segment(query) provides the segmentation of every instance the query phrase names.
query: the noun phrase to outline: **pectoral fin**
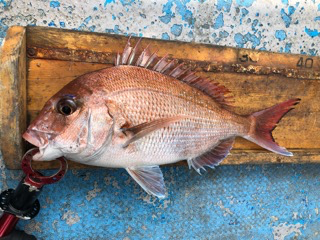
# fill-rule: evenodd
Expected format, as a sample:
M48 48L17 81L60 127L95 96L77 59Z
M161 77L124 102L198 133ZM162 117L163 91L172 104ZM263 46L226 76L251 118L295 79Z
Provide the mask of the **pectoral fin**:
M126 169L132 178L149 194L151 194L159 198L164 198L165 196L165 186L162 173L159 167L160 166L146 166L142 167L134 167L126 168Z
M122 131L128 136L132 136L128 138L128 140L124 143L123 147L126 147L131 143L143 137L152 132L157 130L168 126L173 123L181 120L186 117L180 116L174 116L176 117L161 118L150 122L146 122L129 128L122 128Z

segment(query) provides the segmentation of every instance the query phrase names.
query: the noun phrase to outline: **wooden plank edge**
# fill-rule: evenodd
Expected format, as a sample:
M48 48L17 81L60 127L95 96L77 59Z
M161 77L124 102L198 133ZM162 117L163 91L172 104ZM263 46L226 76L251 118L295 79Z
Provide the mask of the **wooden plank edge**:
M147 38L143 38L143 42L147 45L151 42L155 49L159 49L160 56L165 55L169 49L176 48L174 58L184 62L194 69L209 72L229 72L262 75L279 75L290 78L313 79L320 79L320 57L308 56L297 54L286 54L247 49L243 49L214 45L162 40ZM113 57L116 53L115 46L112 47L112 41L116 41L120 46L124 46L128 38L127 36L103 33L81 32L70 30L65 30L54 28L29 26L27 29L27 48L28 57L35 58L50 59L68 61L82 61L96 63L113 63ZM184 49L192 48L197 54L201 50L206 49L205 59L196 59L201 55L194 56ZM91 44L89 40L93 41L92 35L99 37L101 41L95 44ZM60 40L55 36L65 34L67 40ZM132 37L132 42L137 41L138 37ZM111 48L107 44L112 40L110 44ZM33 35L39 35L34 38ZM162 48L158 46L166 46ZM168 57L173 57L172 54Z
M220 165L231 165L254 164L258 165L265 164L305 164L309 163L315 164L320 163L320 149L288 149L293 152L294 156L290 157L281 156L274 153L261 150L232 150L230 154ZM33 168L38 170L49 169L54 169L59 167L59 163L56 161L51 161L49 162L33 162ZM93 168L98 169L103 167L98 167L86 165L70 161L68 161L69 169L91 169ZM181 161L175 164L167 165L164 166L187 166L186 161ZM19 167L15 168L19 170Z
M26 128L26 31L25 27L15 26L9 28L1 50L0 57L0 107L1 114L0 119L0 147L6 166L10 169L20 168L20 161L25 151L24 146L24 142L21 137Z

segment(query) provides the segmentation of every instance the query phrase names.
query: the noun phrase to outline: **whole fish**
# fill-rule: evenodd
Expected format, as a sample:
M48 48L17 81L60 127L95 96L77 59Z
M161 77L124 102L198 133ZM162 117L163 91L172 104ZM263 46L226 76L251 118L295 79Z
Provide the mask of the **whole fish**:
M227 156L233 145L235 137L239 136L249 140L275 153L287 156L293 155L284 148L279 146L274 140L271 133L280 119L301 99L292 99L250 115L242 116L232 112L230 108L231 102L228 89L222 85L200 77L183 65L164 57L160 59L146 47L143 51L139 51L139 41L133 48L129 40L122 54L117 54L114 67L104 69L83 75L73 80L48 100L38 116L31 124L23 135L24 139L39 148L39 153L34 156L34 160L47 161L62 156L74 161L90 165L118 168L125 168L137 183L148 193L161 198L165 197L165 185L159 165L174 163L183 160L187 160L189 168L193 167L199 173L205 167L214 168Z

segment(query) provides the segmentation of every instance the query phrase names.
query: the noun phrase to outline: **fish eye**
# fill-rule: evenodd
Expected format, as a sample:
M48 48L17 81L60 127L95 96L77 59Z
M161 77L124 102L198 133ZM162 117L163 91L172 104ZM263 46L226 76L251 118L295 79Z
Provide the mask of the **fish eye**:
M74 100L69 98L63 98L65 99L61 99L57 104L57 111L61 114L66 116L70 115L76 111L77 110L77 106Z

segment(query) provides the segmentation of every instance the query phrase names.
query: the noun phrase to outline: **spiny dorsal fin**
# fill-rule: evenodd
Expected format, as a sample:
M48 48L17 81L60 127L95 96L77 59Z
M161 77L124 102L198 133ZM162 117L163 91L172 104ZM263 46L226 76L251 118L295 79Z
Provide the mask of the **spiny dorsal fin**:
M130 41L131 37L130 36L122 54L118 53L115 59L115 66L122 65L132 65L150 69L151 70L170 76L186 83L200 90L205 93L211 97L224 108L230 108L233 102L232 100L232 96L228 95L230 92L226 87L216 82L213 82L208 79L197 76L195 72L191 71L191 69L187 67L183 64L178 64L178 60L170 60L167 55L159 59L157 54L150 51L149 44L139 55L139 50L141 39L141 37L138 41L134 47L132 47Z

